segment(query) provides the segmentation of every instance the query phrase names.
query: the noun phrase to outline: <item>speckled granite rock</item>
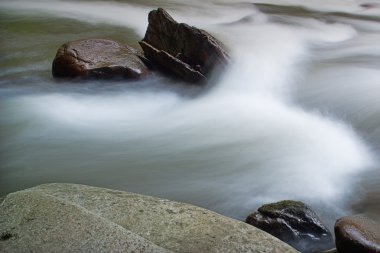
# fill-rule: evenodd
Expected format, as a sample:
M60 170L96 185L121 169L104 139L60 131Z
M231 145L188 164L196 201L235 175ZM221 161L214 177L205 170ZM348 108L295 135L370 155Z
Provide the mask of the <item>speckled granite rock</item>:
M0 233L11 237L0 242L0 251L9 251L14 247L19 253L26 249L33 249L39 252L61 251L68 246L72 247L72 251L101 252L111 251L138 252L216 252L293 253L297 251L281 241L262 231L242 222L228 218L205 209L191 205L137 194L81 185L67 184L46 184L8 195L0 209ZM146 251L140 251L142 247L146 247ZM59 240L62 244L56 244Z
M27 252L139 252L143 253L146 252L166 253L171 252L162 248L126 229L89 211L82 207L41 192L27 190L9 195L0 207L0 252L18 253Z

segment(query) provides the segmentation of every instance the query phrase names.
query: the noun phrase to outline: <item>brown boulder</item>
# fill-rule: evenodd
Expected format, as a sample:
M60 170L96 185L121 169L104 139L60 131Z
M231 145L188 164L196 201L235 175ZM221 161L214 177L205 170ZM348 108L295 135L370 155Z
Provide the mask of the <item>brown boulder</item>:
M263 205L258 210L247 217L246 222L258 228L263 230L285 242L302 252L312 253L321 251L331 249L333 245L332 235L326 226L321 222L319 218L313 210L302 202L287 200L275 203Z
M103 39L85 39L66 43L59 48L53 62L52 69L53 76L57 78L74 78L78 77L85 78L97 78L106 79L113 78L138 79L147 76L150 71L138 56L139 52L130 46L121 44L115 41Z
M339 253L380 253L380 223L374 221L366 217L357 215L358 216L350 216L341 218L336 222L335 226L336 246Z
M148 17L149 23L144 39L140 43L146 57L157 65L159 68L167 73L172 74L188 82L198 82L207 80L216 67L225 65L228 61L228 55L220 42L205 31L185 24L176 22L165 10L159 8L150 12Z

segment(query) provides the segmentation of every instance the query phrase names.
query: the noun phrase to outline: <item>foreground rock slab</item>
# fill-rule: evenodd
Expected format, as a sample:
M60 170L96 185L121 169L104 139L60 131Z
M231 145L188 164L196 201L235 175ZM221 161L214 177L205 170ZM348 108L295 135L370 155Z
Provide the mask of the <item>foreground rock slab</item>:
M185 24L176 22L164 9L159 8L150 12L148 18L149 24L144 38L140 43L146 57L167 73L172 74L187 82L203 82L210 78L212 72L218 67L225 65L228 61L228 56L226 51L218 40L205 31Z
M18 193L11 194L5 201L1 207L0 212L0 231L1 235L0 244L0 252L93 252L170 252L127 230L76 205L45 194L41 194L33 191L26 191Z
M139 79L147 76L151 72L139 57L139 51L129 46L121 44L115 41L103 39L85 39L66 43L59 48L53 62L52 69L53 76L57 78L77 78L75 77L87 78L108 79L112 78L135 79Z
M333 245L332 235L326 226L321 222L319 218L313 210L302 202L288 200L270 204L264 205L258 209L258 211L253 213L247 217L246 222L269 233L287 243L302 252L312 253L321 251L331 249Z
M293 253L297 251L274 237L245 223L228 218L202 208L190 205L152 197L119 191L81 185L67 184L47 184L10 194L0 206L0 252L171 252L216 252Z
M364 216L356 215L358 216L349 216L341 218L336 222L335 226L336 246L339 253L380 253L380 223L376 222Z

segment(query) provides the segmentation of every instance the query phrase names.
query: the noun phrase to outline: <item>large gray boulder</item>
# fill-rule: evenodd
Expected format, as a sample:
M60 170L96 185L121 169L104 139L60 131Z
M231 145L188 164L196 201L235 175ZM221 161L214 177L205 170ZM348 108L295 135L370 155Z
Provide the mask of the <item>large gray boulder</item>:
M0 208L0 252L170 252L240 252L293 253L298 252L274 237L245 223L228 218L202 208L191 205L142 195L82 185L66 184L46 184L8 195Z
M298 201L286 200L275 203L267 204L260 207L257 212L252 213L247 217L246 222L269 233L274 236L291 245L295 248L304 253L318 253L324 250L330 249L334 246L332 235L327 227L323 223L314 211L308 206L302 202Z
M163 9L159 8L150 12L148 18L149 24L145 35L143 39L140 43L146 57L154 63L162 70L168 73L176 76L185 81L196 83L204 82L209 79L213 71L217 68L226 65L228 61L228 55L221 42L205 31L186 24L177 22Z
M158 252L167 253L171 251L164 249L126 229L89 211L82 207L74 204L46 194L33 191L24 191L8 195L9 196L1 206L0 213L0 252L7 252L11 253L16 252L99 252Z
M136 80L148 76L151 72L141 59L138 50L126 45L115 41L104 39L86 39L64 43L58 50L52 65L52 73L55 78L89 78L104 79L119 78Z
M380 253L380 223L361 215L356 215L354 216L348 216L338 219L334 227L336 239L336 246L339 253Z

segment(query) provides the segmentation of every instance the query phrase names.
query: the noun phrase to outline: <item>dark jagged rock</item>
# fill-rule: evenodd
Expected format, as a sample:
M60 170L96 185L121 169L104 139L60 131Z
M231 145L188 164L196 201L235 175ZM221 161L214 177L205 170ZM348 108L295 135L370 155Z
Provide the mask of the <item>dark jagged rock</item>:
M184 81L191 82L202 82L207 80L205 76L198 71L194 70L191 66L176 58L164 51L160 51L153 47L149 44L141 40L140 44L144 51L147 56L149 56L149 59L159 65L163 71L167 72L168 74L173 73L178 76L182 77Z
M331 233L321 221L314 211L302 202L288 200L265 205L259 208L257 212L253 213L247 217L246 222L269 233L292 246L302 252L312 253L330 249L333 247L333 242Z
M52 71L54 77L61 78L74 78L78 77L85 78L93 78L108 79L113 78L138 79L147 76L150 72L149 70L139 57L139 52L130 46L121 44L115 41L103 39L85 39L66 43L59 48L53 62Z
M363 216L358 215L356 216L350 216L344 217L338 220L335 225L336 246L339 253L380 253L380 223Z
M144 38L140 43L146 57L167 73L172 74L188 82L199 82L204 81L209 78L212 72L216 67L225 65L228 61L228 55L220 42L205 31L185 24L176 22L165 10L160 8L149 13L149 24Z

